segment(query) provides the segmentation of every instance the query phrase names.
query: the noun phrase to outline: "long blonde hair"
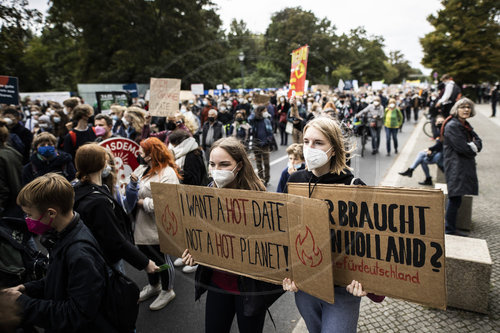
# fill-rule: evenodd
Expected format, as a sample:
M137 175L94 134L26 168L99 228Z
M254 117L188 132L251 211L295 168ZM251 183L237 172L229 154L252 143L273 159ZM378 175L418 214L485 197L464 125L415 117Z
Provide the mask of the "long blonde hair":
M313 127L322 133L328 140L332 146L335 153L330 160L330 173L335 173L340 175L345 169L352 170L347 164L347 162L352 151L345 148L350 145L347 138L344 137L338 121L326 116L320 116L310 121L305 127L303 133L305 134L310 127Z
M233 137L228 137L217 140L211 147L210 153L216 148L220 148L226 151L237 163L241 163L241 168L236 177L236 188L239 189L259 191L266 191L265 186L256 174L246 152L245 148L239 140Z
M124 114L124 116L129 116L132 120L130 124L135 130L136 132L141 133L143 127L145 123L145 117L146 111L138 107L137 107L132 106L127 108Z

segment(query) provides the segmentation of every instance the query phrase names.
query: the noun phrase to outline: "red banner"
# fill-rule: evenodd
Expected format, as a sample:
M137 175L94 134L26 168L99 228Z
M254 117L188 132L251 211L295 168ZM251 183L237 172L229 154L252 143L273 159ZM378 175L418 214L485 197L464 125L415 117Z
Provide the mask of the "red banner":
M297 49L292 52L291 64L290 87L288 94L288 98L291 98L293 96L302 96L304 93L307 66L308 56L308 46L306 45Z

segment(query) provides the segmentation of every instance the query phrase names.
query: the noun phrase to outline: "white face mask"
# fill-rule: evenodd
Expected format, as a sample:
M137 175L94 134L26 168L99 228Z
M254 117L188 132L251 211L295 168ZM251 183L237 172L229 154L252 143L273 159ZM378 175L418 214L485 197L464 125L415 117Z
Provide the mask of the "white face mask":
M186 107L181 107L180 110L181 114L182 113L188 112L187 111Z
M389 108L394 108L395 106L394 102L393 104L392 102L390 105L389 103Z
M293 164L290 162L288 162L288 168L294 167L292 168L297 169L299 169L302 165L302 163L294 164Z
M270 114L266 111L264 112L262 113L264 114L262 114L264 118L266 118L270 117Z
M305 161L307 166L309 170L313 170L323 166L324 165L329 161L329 158L327 154L333 147L332 147L325 152L325 151L319 149L313 148L304 147L303 152Z
M102 177L105 178L109 176L111 172L111 166L108 165L108 163L104 169L103 169L102 173Z
M218 188L223 188L234 180L236 176L233 171L236 169L236 165L231 171L229 170L211 170L211 175L214 180L215 183Z
M377 106L380 105L380 102L376 101L372 103L375 105L373 106Z
M129 122L124 118L122 118L122 122L124 126L128 126L129 124Z

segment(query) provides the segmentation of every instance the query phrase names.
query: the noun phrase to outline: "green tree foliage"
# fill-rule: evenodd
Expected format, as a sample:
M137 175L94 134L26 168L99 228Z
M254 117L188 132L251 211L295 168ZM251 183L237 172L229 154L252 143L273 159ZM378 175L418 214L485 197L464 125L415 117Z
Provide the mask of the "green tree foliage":
M27 0L13 0L0 6L1 24L0 39L0 74L20 76L21 91L76 90L77 83L149 82L150 77L169 77L180 78L184 89L189 89L190 84L202 82L209 89L226 82L233 88L242 87L241 72L242 67L245 75L245 87L278 87L288 82L290 73L291 51L303 45L310 45L307 76L311 83L336 84L339 79L358 79L361 83L384 79L389 82L399 82L411 73L411 68L400 52L386 56L383 50L383 37L369 36L363 28L354 29L348 34L336 35L334 25L326 18L318 18L311 12L298 7L284 9L273 14L265 34L253 34L243 21L232 20L227 32L223 30L216 8L209 0L106 0L51 0L48 15L42 25L40 12L27 9ZM30 29L36 20L41 28L41 33L34 34ZM243 63L238 58L242 51L245 57Z
M500 3L495 0L441 0L443 7L436 15L430 15L427 20L434 26L435 30L425 35L420 41L424 51L424 57L421 63L441 74L450 73L456 80L466 83L477 83L482 81L497 80L500 76L500 42L499 35L500 31L499 16Z
M27 47L33 36L30 26L41 24L42 20L41 14L37 10L27 9L28 1L24 0L12 0L10 1L4 1L0 2L0 75L16 76L21 77L26 80L26 84L27 89L34 90L38 89L44 82L45 78L38 72L33 64L20 61L24 56Z

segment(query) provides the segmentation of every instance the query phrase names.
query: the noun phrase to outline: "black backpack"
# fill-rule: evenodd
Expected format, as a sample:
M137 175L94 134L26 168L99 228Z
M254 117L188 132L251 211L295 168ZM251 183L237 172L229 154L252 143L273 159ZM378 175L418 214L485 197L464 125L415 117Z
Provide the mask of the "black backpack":
M138 301L140 292L139 288L135 282L108 263L104 257L99 247L87 240L80 240L77 242L83 242L89 244L96 249L105 263L108 271L106 283L106 288L103 299L104 316L108 319L110 324L119 332L134 332L139 309Z
M3 217L0 221L0 285L3 287L11 287L31 281L38 280L44 277L46 273L49 261L47 256L41 252L36 250L29 246L28 242L31 237L26 225L24 219Z

